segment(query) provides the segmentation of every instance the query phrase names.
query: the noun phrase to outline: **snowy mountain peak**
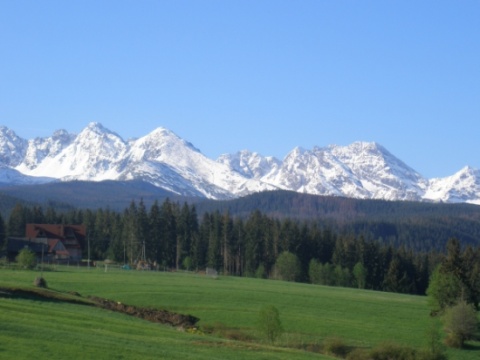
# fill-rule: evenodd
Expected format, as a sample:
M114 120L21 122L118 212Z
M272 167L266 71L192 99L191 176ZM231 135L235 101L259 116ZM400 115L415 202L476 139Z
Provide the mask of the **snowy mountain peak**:
M13 166L17 166L22 160L25 154L26 140L21 138L12 130L4 126L0 126L0 165Z
M445 178L437 178L429 181L429 186L424 196L424 199L433 201L452 202L466 202L480 205L480 170L467 166L462 169L453 175Z
M99 134L103 133L107 133L111 132L100 123L98 122L90 122L87 126L83 131L92 131Z
M69 137L73 136L65 130L63 129L59 129L54 132L52 138L56 138L56 139L68 137Z
M92 122L78 134L78 137L83 138L107 138L114 139L112 138L118 139L124 142L122 138L119 135L103 126L101 123L96 122Z
M159 127L143 137L131 142L131 149L130 153L133 159L137 160L137 161L141 159L153 161L167 161L167 159L171 159L178 158L178 161L181 161L182 153L184 156L186 151L191 151L200 153L200 151L191 144L181 138L171 131L162 127Z
M173 132L163 127L158 127L149 134L148 133L147 137L154 139L159 142L159 144L163 145L170 144L175 144L178 146L184 146L188 147L197 152L201 152L190 143L181 138Z
M468 166L463 167L457 174L459 173L466 174L473 176L478 176L479 172L479 170L467 165Z
M118 135L97 122L92 122L78 134L71 134L64 130L58 130L50 137L25 140L6 127L0 127L0 181L15 184L25 184L57 180L142 180L178 194L224 199L266 190L283 189L312 194L395 200L466 202L480 204L480 171L467 166L450 177L430 180L424 178L377 142L355 142L346 146L334 145L309 149L296 147L281 160L245 150L232 154L224 154L215 161L206 157L194 146L166 128L159 127L141 138L125 141Z
M300 156L306 153L308 151L305 148L298 146L291 151L287 154L286 158L289 157L293 157Z
M255 152L252 152L248 150L243 150L233 154L222 154L216 161L227 166L232 170L250 179L259 179L265 176L279 167L281 163L279 160L273 157L265 157Z

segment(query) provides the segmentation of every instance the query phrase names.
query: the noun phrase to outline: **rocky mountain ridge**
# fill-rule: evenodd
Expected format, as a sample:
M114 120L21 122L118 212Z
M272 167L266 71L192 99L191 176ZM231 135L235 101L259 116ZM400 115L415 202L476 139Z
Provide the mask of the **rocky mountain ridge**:
M310 150L295 148L282 160L245 150L232 154L225 154L214 160L207 157L191 144L164 128L158 128L141 138L126 141L117 134L98 123L91 123L78 134L71 134L64 130L58 130L51 137L26 140L16 135L14 131L5 127L0 127L0 183L14 185L79 180L95 181L110 180L142 180L164 189L180 195L205 197L215 199L225 199L238 197L262 191L281 189L318 195L330 195L366 199L480 203L480 170L467 167L449 177L438 179L426 179L378 143L356 142L347 146L314 147Z

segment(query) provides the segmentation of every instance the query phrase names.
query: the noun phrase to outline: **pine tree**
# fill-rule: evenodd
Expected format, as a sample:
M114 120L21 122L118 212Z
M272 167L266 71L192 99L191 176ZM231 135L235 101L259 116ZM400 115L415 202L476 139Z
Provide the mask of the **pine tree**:
M25 208L21 204L17 203L11 212L8 222L7 229L8 236L13 237L25 237L26 223Z
M136 203L132 200L128 208L124 210L123 215L122 238L123 239L126 253L126 258L129 263L134 263L138 255L139 247L137 228L137 208Z
M207 264L208 242L210 231L210 224L211 218L209 213L204 213L201 223L199 225L199 229L198 233L192 240L191 259L192 257L192 266L197 269L202 269L206 268Z
M162 205L160 211L160 215L162 220L163 228L162 237L163 251L162 262L163 266L170 268L175 268L176 250L177 237L176 212L175 205L171 203L169 199L166 199Z
M147 252L152 255L153 260L157 266L162 263L163 258L164 254L163 233L165 227L162 216L161 217L160 207L157 200L155 200L150 209L148 217L149 225L149 240L147 241L146 248Z
M222 262L223 262L221 250L221 226L222 222L221 220L221 216L218 211L211 215L210 226L208 237L208 266L216 270L220 270L223 266Z
M251 213L245 224L245 271L248 276L253 276L264 259L264 231L265 229L263 224L264 222L263 215L257 210Z
M126 264L126 247L122 237L122 230L123 223L121 217L118 213L112 213L112 220L111 225L112 229L111 232L111 237L108 249L106 254L108 259Z
M232 258L232 242L233 222L228 211L222 216L222 247L221 251L223 256L223 270L224 274L229 274L233 272L232 263L233 263Z
M6 241L6 226L3 218L1 214L0 215L0 251L5 247Z
M147 211L144 203L142 198L138 205L136 215L136 231L137 235L136 235L139 247L139 253L138 258L143 261L151 260L151 254L146 252L147 246L147 242L149 242L149 238L148 234L150 230L149 227L149 223Z

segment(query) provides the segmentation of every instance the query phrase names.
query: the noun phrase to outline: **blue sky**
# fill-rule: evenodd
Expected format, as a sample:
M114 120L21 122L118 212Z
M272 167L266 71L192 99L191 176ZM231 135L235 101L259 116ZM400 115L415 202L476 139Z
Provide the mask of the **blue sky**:
M449 176L467 164L480 169L480 1L437 1L245 0L182 0L48 1L0 0L0 122L25 138L50 136L57 128L79 133L91 121L100 122L126 139L145 135L159 126L166 127L192 143L210 158L244 149L282 158L296 146L308 148L333 144L347 145L355 141L376 141L427 178Z

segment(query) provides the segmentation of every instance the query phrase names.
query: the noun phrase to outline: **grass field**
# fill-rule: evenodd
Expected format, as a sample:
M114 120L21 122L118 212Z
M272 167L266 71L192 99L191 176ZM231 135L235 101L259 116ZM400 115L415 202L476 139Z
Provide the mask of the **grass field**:
M370 347L389 341L418 348L426 344L426 333L432 320L424 297L265 280L233 277L220 277L216 279L196 274L128 271L64 267L44 274L50 288L61 292L76 291L83 296L94 295L133 305L164 309L192 315L200 318L200 328L223 328L246 337L254 337L256 341L234 341L211 335L185 333L170 327L91 307L47 301L0 298L0 358L24 359L34 357L38 359L57 359L70 358L95 359L284 359L326 359L330 357L294 348L314 346L329 338L337 337L354 347ZM255 325L259 310L265 304L277 306L285 332L273 347L259 340ZM31 287L37 273L26 271L0 270L0 286L16 286ZM471 343L471 350L449 350L449 359L480 359L480 343Z

